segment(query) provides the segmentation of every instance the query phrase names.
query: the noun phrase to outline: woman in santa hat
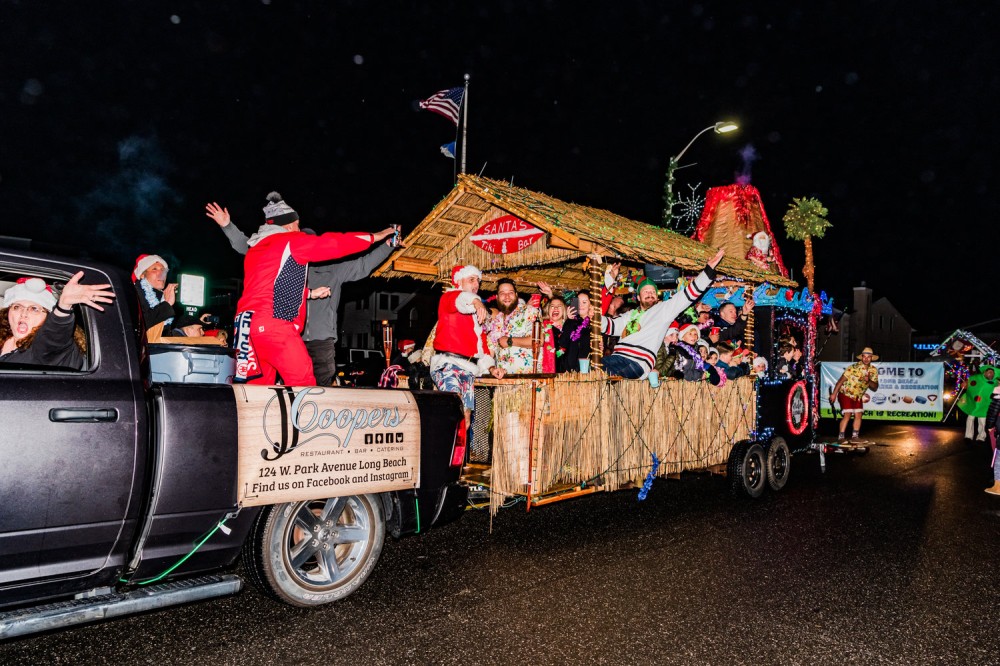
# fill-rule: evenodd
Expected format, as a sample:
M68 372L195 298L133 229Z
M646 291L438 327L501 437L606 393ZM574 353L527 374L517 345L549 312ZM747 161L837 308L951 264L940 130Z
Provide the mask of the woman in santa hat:
M114 296L109 284L87 285L78 284L84 274L81 270L67 282L57 298L52 288L39 278L21 278L3 294L3 308L0 313L0 363L9 363L66 367L79 370L83 368L86 345L82 330L75 326L73 306L79 304L103 311L102 303L111 303Z

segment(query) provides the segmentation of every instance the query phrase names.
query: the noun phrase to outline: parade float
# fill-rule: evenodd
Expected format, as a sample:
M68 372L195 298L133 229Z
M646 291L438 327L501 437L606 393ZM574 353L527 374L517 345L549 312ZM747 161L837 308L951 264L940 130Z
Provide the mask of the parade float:
M607 376L601 371L600 312L591 316L590 373L537 374L478 379L466 483L487 488L492 512L510 501L524 501L528 510L563 498L630 487L649 487L653 478L699 470L728 474L733 492L758 498L768 487L778 491L787 482L792 450L809 448L816 421L816 390L812 375L816 317L831 305L795 285L779 262L746 260L754 239L751 233L746 245L727 254L718 268L718 277L703 300L713 306L727 300L741 306L745 294L753 293L756 306L749 318L745 344L768 359L768 372L761 378L743 377L716 387L706 382L662 381L655 387L648 382ZM412 278L449 285L452 266L472 264L483 270L482 290L494 289L499 278L512 278L522 292L533 291L540 280L559 290L600 292L606 263L621 262L625 272L668 266L686 277L698 273L716 250L712 245L602 210L572 203L496 180L462 174L452 191L407 235L403 247L373 273L380 278ZM777 346L781 335L792 335L803 345L805 373L789 379L778 374Z

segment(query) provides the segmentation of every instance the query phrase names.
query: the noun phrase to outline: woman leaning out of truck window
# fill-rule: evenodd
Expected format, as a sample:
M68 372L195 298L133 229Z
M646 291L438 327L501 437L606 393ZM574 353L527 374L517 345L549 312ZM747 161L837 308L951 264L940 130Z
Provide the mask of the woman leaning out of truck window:
M85 285L78 283L84 274L81 270L65 284L57 299L52 288L39 278L21 278L4 293L3 309L0 313L0 362L23 364L56 366L83 369L86 341L82 330L75 326L74 305L85 305L103 312L102 303L111 303L114 297L110 284Z

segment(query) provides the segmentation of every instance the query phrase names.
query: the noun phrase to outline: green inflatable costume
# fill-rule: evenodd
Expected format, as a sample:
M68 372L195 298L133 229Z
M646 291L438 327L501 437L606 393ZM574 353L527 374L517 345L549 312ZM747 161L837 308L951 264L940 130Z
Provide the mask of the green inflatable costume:
M997 368L991 365L983 365L978 372L969 376L966 389L963 393L958 403L958 408L970 417L985 418L989 407L992 391L998 384L998 373Z

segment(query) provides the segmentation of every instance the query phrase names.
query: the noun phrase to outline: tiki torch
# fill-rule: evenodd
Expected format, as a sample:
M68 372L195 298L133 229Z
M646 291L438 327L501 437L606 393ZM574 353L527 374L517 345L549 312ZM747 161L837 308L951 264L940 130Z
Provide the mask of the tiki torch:
M383 348L385 357L386 367L388 368L391 362L391 353L393 342L393 331L387 320L382 320L383 342Z

